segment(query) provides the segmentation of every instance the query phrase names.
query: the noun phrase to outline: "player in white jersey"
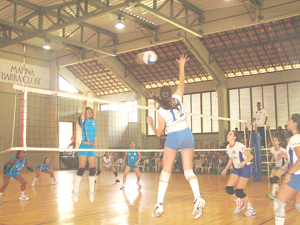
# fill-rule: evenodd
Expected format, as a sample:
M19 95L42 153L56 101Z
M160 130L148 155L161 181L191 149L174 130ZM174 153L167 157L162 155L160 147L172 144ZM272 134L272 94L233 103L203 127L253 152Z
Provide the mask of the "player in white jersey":
M290 139L286 149L289 163L289 168L282 180L282 184L280 189L275 198L274 203L275 225L283 225L285 220L285 207L287 203L290 199L294 197L295 208L300 212L300 152L300 114L293 114L287 123L287 128L291 131L293 135Z
M160 137L165 129L168 133L163 154L163 168L160 177L158 192L157 203L154 208L153 217L160 217L163 212L163 202L175 158L179 148L181 151L182 163L185 177L189 182L194 194L194 210L192 214L192 218L197 219L202 215L202 209L205 205L205 201L201 197L197 178L193 171L194 141L193 135L186 122L185 115L183 111L182 98L184 92L185 78L184 68L185 64L188 59L186 55L181 55L179 60L176 59L179 65L179 83L177 88L173 95L170 87L166 86L161 88L159 96L151 95L154 100L159 103L160 107L158 111L158 128L155 127L151 118L147 116L147 123L153 130L156 136Z
M105 152L105 156L102 159L102 166L103 164L102 168L99 168L101 169L97 171L97 176L95 178L95 183L97 179L101 172L105 171L106 170L111 170L114 174L116 178L116 182L120 182L120 180L118 178L118 174L114 168L113 166L114 162L113 157L109 155L111 154L109 152Z
M230 143L227 145L226 152L228 154L229 158L228 162L225 168L220 175L225 176L232 163L234 168L228 179L225 190L233 199L235 201L236 207L233 213L238 213L247 206L247 212L243 215L248 216L252 216L256 214L248 197L244 192L244 189L251 175L251 166L250 162L253 158L252 154L247 150L243 144L237 141L238 133L234 131L230 131L227 136L227 141ZM234 186L236 186L236 190L234 190Z
M273 141L273 146L271 149L272 157L270 163L269 163L271 168L272 166L273 161L275 161L275 165L271 172L270 177L270 182L272 185L272 192L269 194L266 196L272 199L275 199L275 195L277 191L278 193L279 188L278 181L285 172L287 171L288 167L288 160L286 160L287 156L285 149L280 146L280 138L274 136Z

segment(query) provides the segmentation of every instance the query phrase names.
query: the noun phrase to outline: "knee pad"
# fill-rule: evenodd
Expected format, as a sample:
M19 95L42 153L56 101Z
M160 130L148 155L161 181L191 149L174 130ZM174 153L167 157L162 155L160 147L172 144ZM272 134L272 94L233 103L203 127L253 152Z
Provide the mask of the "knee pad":
M90 168L89 171L89 176L95 176L96 172L96 169L94 168Z
M244 189L236 189L235 193L237 197L238 197L242 199L246 197L246 194L244 193Z
M97 172L97 174L98 176L101 172L99 169Z
M225 191L226 189L226 191L229 195L233 195L235 192L233 186L226 186Z
M117 178L118 174L117 171L116 173L115 171L114 174Z
M163 170L162 171L160 177L160 181L162 181L168 183L170 178L170 175L172 175L168 173Z
M196 176L193 171L194 170L190 169L185 171L184 170L184 175L188 182L190 178L194 176L195 178Z
M295 203L295 207L300 213L300 203L296 204L298 203Z
M77 173L78 176L82 176L84 173L84 168L79 168L78 172Z
M278 181L279 177L277 176L272 177L270 178L270 182L271 184L275 184L279 182Z
M274 212L275 216L281 217L285 217L285 206L287 204L282 202L276 198L274 200Z

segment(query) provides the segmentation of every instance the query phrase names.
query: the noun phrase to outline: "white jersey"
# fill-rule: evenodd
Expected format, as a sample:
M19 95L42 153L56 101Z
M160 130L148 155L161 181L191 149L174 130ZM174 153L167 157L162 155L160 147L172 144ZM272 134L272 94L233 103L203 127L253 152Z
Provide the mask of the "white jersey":
M107 168L111 167L112 165L112 158L113 157L109 156L108 160L105 155L103 158L103 166Z
M300 147L300 134L295 134L297 135L292 136L289 141L287 148L288 158L290 166L291 167L295 164L298 159L298 158L293 148ZM295 174L300 174L300 169L294 173Z
M277 151L276 151L274 146L272 146L270 151L273 155L273 157L275 160L275 165L276 167L280 167L284 165L285 165L286 161L285 158L278 159L278 155L282 152L286 152L286 150L284 148L280 147L281 148Z
M268 116L266 110L262 109L261 110L257 110L255 113L256 124L258 127L263 126L264 126L264 123L267 116Z
M233 164L235 168L239 168L238 165L238 164L242 162L246 159L247 159L247 156L244 154L243 153L246 148L245 147L242 143L238 142L236 142L233 147L228 144L226 148L226 153L228 154L229 158L232 158L233 160ZM248 165L251 163L249 162L246 164Z
M159 107L158 113L162 116L165 121L166 131L169 133L177 131L180 131L185 129L188 128L188 124L187 126L185 115L183 111L182 98L180 95L176 94L175 94L171 96L179 101L179 106L177 107L181 110L180 111L176 109L168 110L163 109L162 106L160 109Z

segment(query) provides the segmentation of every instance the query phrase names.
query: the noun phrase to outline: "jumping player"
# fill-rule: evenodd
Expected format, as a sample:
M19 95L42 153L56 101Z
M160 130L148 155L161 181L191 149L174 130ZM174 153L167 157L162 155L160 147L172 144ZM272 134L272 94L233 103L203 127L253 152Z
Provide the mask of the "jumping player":
M140 183L140 177L141 179L139 168L139 161L141 160L141 156L140 152L133 150L136 150L134 141L130 141L130 147L128 152L125 152L123 163L123 167L125 167L123 177L123 184L120 189L120 190L124 190L127 177L128 174L131 168L133 168L133 170L135 173L137 177L137 184L139 188L142 188L142 186Z
M300 212L300 152L300 114L293 114L287 123L287 128L292 132L293 136L291 137L287 146L287 153L289 165L289 169L288 170L283 178L281 187L274 200L275 225L283 225L285 221L285 207L287 203L290 199L294 197L295 208Z
M280 146L280 138L278 137L274 137L273 140L273 146L271 149L272 157L270 162L270 166L272 166L273 161L275 161L275 166L272 170L270 176L270 182L272 185L272 192L269 194L266 196L272 199L275 199L275 195L277 191L278 193L279 188L278 181L281 177L287 170L288 169L287 164L288 166L288 162L286 159L287 155L285 149Z
M53 173L52 165L51 165L49 157L46 157L43 162L44 163L39 164L36 168L35 175L34 179L31 185L32 186L34 187L37 180L39 179L39 182L41 182L41 174L42 172L46 173L50 175L50 184L53 185L54 185L56 180L54 176L54 171Z
M166 86L161 88L159 96L151 95L152 98L159 104L158 117L158 128L155 127L151 118L147 116L147 123L153 130L156 136L160 137L165 129L168 133L164 148L163 157L163 168L160 177L158 192L157 203L154 208L153 217L160 217L163 212L163 202L172 170L173 164L179 148L181 150L182 164L185 177L191 186L194 196L194 209L191 215L193 219L198 219L202 214L202 209L205 205L205 200L201 198L198 181L196 176L193 171L194 141L192 133L186 122L185 115L183 111L182 99L184 91L185 79L185 74L184 70L185 64L188 59L186 55L181 55L179 60L176 59L179 65L179 83L177 88L173 95L170 87Z
M253 158L252 154L246 150L245 146L241 143L237 141L238 133L234 131L230 131L227 136L227 140L229 143L227 146L226 151L229 157L228 163L220 175L225 176L232 163L234 168L228 179L225 190L233 199L235 201L236 207L233 213L238 213L242 210L247 206L247 212L243 215L248 216L252 216L256 214L248 197L244 192L244 189L251 175L251 167L250 162ZM234 186L236 186L236 190L234 190Z
M94 184L96 169L95 171L96 164L96 160L94 151L84 151L84 149L94 149L95 136L97 129L97 125L95 119L96 119L98 103L96 101L94 104L94 111L90 108L86 106L88 101L84 101L81 115L79 118L79 125L81 126L82 134L82 141L78 149L83 149L83 151L79 151L78 154L79 165L79 169L75 178L73 195L75 203L79 201L78 193L79 191L79 186L86 166L86 162L88 159L89 169L89 184L90 190L88 193L90 201L94 203Z
M111 170L114 174L116 178L116 182L120 182L120 180L118 178L118 174L114 168L113 166L114 162L113 158L114 157L110 156L109 152L105 152L105 156L102 159L102 165L103 165L101 169L97 171L97 176L95 178L95 183L97 179L101 172L105 171L106 170Z
M25 196L25 191L27 183L23 176L19 174L19 171L25 166L29 171L33 171L33 169L28 166L28 160L27 160L25 151L17 151L15 158L13 158L6 163L4 165L4 172L3 179L4 181L2 186L0 189L0 198L7 187L9 183L11 177L12 177L21 183L21 195L19 199L20 200L27 200L31 199ZM1 206L1 201L0 204Z

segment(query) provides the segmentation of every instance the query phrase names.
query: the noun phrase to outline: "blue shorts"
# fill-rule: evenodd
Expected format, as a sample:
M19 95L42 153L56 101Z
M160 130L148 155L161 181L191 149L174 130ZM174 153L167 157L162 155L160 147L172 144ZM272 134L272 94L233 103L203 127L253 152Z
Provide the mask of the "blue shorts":
M168 133L165 143L165 146L171 149L176 150L181 149L185 149L194 148L194 138L190 129L191 128L186 128L185 130Z
M273 168L274 170L278 170L282 167L278 167L274 166ZM287 165L284 171L286 172L288 170L288 166Z
M78 156L84 156L91 157L95 156L95 152L91 151L78 151ZM94 145L89 145L82 143L81 143L79 147L79 149L94 149Z
M250 178L252 172L252 168L251 165L244 165L244 167L242 168L238 168L240 169L234 168L232 172L232 173L244 178Z
M18 176L19 175L18 171L17 173L8 173L7 171L6 175L8 175L14 178Z
M295 190L299 192L300 188L300 174L295 175L294 173L291 177L291 181L288 183L287 184L288 186Z
M126 163L125 167L126 166L127 166L131 168L139 168L139 165L135 166L136 165L130 165Z

